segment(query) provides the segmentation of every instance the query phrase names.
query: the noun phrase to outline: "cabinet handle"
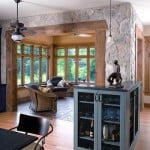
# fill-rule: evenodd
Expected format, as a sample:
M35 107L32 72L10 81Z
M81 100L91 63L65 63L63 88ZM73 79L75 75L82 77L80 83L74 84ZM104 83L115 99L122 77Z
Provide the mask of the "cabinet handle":
M102 102L102 95L99 94L99 102Z
M99 97L99 96L96 92L95 97L95 101L98 101Z
M103 102L102 101L102 95L101 95L97 93L95 95L95 101Z

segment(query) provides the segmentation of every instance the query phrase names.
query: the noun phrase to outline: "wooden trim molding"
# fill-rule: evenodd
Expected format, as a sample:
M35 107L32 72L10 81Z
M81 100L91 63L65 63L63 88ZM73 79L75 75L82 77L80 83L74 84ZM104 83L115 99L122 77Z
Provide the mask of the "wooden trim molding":
M145 78L144 83L144 91L147 96L147 93L150 93L150 36L146 36L145 39L145 66L144 69L145 67L144 73L144 78L145 76L144 80Z
M95 30L107 30L108 28L107 24L105 20L102 20L98 21L90 21L86 22L70 23L64 24L54 25L42 27L36 27L32 30L36 30L34 31L39 34L52 35L50 36L57 35L61 35L67 33L65 34L72 33L89 32L95 32Z
M6 34L6 42L7 40L6 45L6 84L7 82L6 91L6 110L9 111L16 111L17 109L17 78L16 74L17 70L16 57L16 43L12 41L11 36L11 32L7 31Z
M96 51L95 54L96 66L95 71L96 69L95 78L95 85L100 86L106 85L105 84L105 49L106 35L105 31L100 31L100 30L96 32L95 47Z
M136 41L136 55L135 59L136 67L135 66L136 70L136 79L137 81L141 81L142 82L141 87L141 95L140 93L141 98L139 99L141 99L140 104L140 110L142 111L144 108L144 73L143 75L144 69L144 48L145 50L144 45L145 47L144 42L144 37L143 33L139 27L137 25L136 27L135 35Z
M150 107L150 104L149 103L145 103L144 106L145 107Z
M150 91L144 91L144 95L149 96L150 96Z

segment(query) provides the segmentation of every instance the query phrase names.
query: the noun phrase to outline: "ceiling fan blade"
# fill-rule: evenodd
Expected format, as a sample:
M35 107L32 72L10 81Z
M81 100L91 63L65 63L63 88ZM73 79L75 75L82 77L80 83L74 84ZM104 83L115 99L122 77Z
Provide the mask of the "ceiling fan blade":
M23 30L27 30L27 28L23 26L24 27L19 27L19 28L22 32Z
M20 28L23 28L24 26L24 24L20 22L12 22L14 23L10 23L10 26L14 28L17 26Z
M37 33L33 30L28 28L27 29L22 31L22 32L26 34L26 33L30 35L33 35Z
M7 28L8 31L14 31L15 29L11 27Z

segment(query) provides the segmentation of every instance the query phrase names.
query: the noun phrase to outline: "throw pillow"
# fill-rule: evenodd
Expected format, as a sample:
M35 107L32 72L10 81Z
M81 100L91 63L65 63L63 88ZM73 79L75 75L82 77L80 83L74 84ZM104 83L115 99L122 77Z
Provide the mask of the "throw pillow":
M49 87L53 86L50 80L47 81L47 86Z
M39 86L39 90L44 93L50 92L51 88L47 87L43 87Z
M65 81L64 80L60 80L57 85L57 86L62 87L64 87Z

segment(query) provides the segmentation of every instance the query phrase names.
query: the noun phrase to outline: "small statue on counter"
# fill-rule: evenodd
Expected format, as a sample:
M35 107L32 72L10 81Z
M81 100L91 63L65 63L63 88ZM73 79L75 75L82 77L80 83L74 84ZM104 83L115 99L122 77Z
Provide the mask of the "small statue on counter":
M114 63L114 69L113 73L110 74L107 80L108 80L108 81L110 85L110 86L121 87L122 77L121 76L120 69L120 65L118 64L118 60L114 60L113 65ZM116 83L113 82L116 81Z

